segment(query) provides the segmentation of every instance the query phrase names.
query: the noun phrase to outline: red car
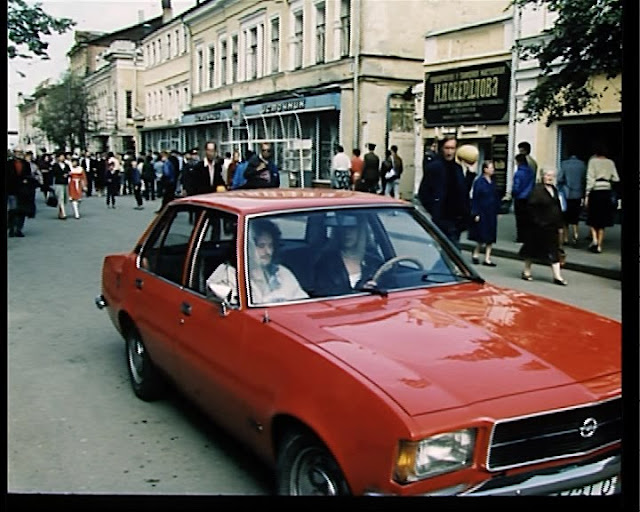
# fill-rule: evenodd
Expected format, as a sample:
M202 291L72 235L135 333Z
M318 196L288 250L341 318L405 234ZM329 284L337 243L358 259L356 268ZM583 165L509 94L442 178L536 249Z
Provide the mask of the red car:
M143 401L159 398L169 379L215 421L236 436L275 468L278 494L449 495L610 494L620 492L622 411L621 394L621 323L550 299L487 284L463 259L460 253L413 204L383 196L348 191L271 189L228 192L182 198L170 203L154 220L132 252L106 256L102 272L102 294L95 299L124 338L132 389Z

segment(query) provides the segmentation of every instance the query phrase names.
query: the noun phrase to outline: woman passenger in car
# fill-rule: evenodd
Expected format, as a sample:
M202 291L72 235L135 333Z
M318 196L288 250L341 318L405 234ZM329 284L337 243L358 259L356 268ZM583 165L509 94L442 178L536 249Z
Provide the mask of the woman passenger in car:
M249 231L250 235L248 240L249 248L249 273L250 295L254 304L277 302L308 298L308 294L303 290L292 272L286 267L274 262L281 235L280 231L276 224L266 219L257 219L250 223Z
M250 293L253 304L259 304L308 298L308 294L303 290L292 272L287 267L274 263L274 256L281 237L280 230L273 222L263 219L257 219L250 224L248 244L249 248L249 277ZM206 281L207 287L207 292L215 292L215 285L223 285L231 289L230 302L237 303L238 298L235 262L234 256L218 266Z
M322 296L341 295L353 293L363 287L371 278L375 272L382 264L383 260L376 255L366 252L367 240L366 224L356 216L348 215L341 215L337 217L338 225L334 229L329 249L321 256L316 264L315 273L314 296Z

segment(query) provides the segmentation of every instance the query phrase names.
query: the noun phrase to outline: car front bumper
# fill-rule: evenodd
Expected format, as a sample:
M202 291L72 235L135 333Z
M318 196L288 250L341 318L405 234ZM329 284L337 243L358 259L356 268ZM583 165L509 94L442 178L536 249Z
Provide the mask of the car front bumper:
M585 462L510 476L496 477L469 488L463 484L438 490L424 494L430 496L530 496L539 495L584 495L617 494L621 493L621 455L617 453L603 458L593 459ZM392 495L383 492L365 492L369 496L379 496Z

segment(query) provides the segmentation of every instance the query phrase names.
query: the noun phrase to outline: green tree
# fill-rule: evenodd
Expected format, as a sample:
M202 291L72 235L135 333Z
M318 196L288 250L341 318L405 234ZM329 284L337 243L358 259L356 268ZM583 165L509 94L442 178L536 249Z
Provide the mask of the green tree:
M48 43L40 38L44 35L51 35L54 31L61 35L77 23L69 18L55 18L46 13L42 8L40 2L30 6L23 0L7 0L8 54L10 60L16 57L31 58L35 55L43 59L50 59L47 53ZM26 54L24 48L26 45Z
M85 149L87 138L89 122L89 112L91 108L91 101L84 86L82 79L68 71L59 83L48 87L34 123L34 125L45 133L48 139L61 149L67 147L72 150L77 147Z
M516 50L523 59L538 59L541 75L537 86L527 93L522 111L530 120L539 120L547 116L547 125L568 113L579 113L590 107L597 108L602 93L594 89L594 76L603 75L609 81L622 73L622 0L512 0L511 4L520 7L530 6L537 9L544 5L550 11L556 13L558 17L553 27L544 31L542 37L533 42L529 41L518 43Z

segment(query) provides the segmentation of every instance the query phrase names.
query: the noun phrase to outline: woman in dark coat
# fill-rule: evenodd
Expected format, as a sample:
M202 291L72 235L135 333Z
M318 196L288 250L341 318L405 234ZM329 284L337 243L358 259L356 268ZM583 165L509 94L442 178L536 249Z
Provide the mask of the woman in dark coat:
M497 265L491 259L492 244L496 243L497 235L497 217L500 205L500 201L492 177L494 173L494 166L492 160L486 160L482 166L482 174L473 182L471 204L471 222L468 234L468 239L477 242L472 254L473 263L479 263L479 254L481 247L485 245L485 254L483 265L492 267Z
M532 280L531 270L532 260L537 259L550 262L552 270L554 284L566 286L568 282L561 276L559 256L559 242L564 223L558 192L554 184L555 178L555 170L547 169L542 171L542 182L535 185L528 201L529 226L524 243L520 250L520 256L524 258L524 269L522 273L522 279L528 281Z

